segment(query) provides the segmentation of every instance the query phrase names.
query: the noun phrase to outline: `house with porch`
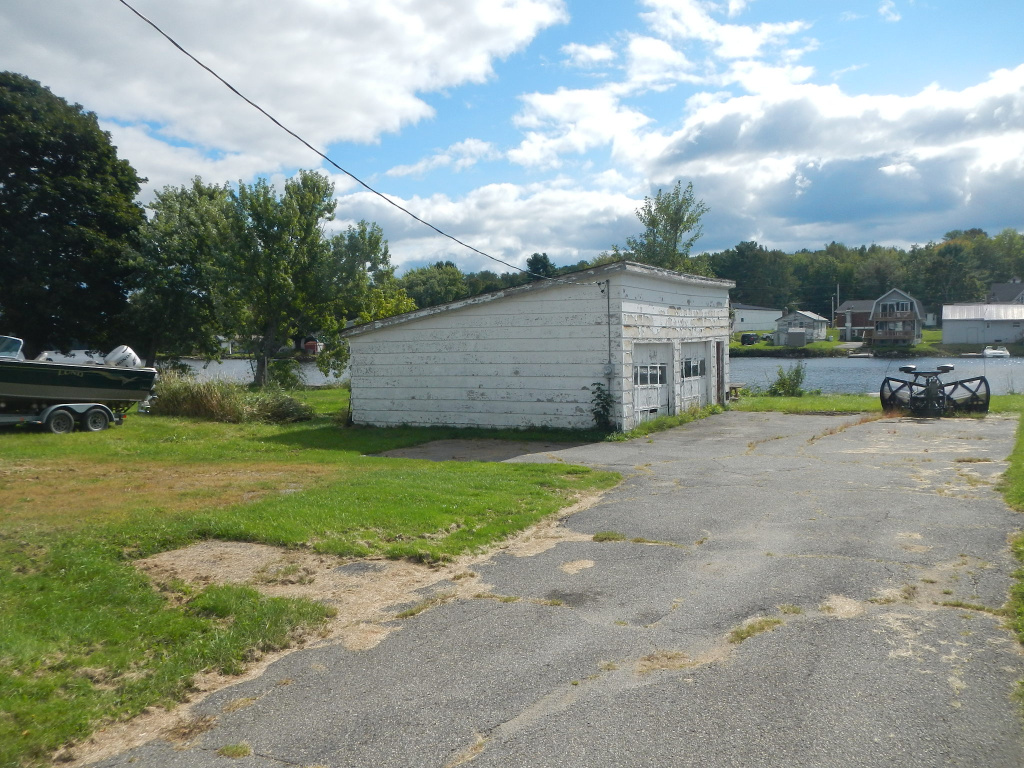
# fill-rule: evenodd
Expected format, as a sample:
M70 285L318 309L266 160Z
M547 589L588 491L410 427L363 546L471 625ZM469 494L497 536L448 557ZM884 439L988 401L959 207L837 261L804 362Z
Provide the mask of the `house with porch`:
M919 301L900 289L892 289L874 301L870 316L872 327L867 330L864 336L865 344L872 347L889 346L911 346L921 343L925 316Z

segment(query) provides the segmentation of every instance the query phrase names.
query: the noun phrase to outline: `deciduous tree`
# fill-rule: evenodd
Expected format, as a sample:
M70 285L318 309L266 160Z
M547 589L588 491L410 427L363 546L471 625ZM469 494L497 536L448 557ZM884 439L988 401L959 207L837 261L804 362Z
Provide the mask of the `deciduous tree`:
M100 129L96 115L51 93L45 86L22 75L6 72L0 74L0 272L3 289L0 293L0 314L5 331L23 337L31 353L47 346L68 348L74 340L93 345L110 344L122 330L121 322L129 291L130 256L144 213L135 200L142 181L128 162L119 158L108 133Z

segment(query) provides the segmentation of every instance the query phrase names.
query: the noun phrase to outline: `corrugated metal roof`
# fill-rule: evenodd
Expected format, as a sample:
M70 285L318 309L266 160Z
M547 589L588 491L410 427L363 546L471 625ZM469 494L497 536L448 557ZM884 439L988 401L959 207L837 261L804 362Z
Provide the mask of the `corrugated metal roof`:
M995 321L1006 320L1019 321L1024 320L1024 305L1011 303L1007 304L965 304L943 305L942 320L974 320Z

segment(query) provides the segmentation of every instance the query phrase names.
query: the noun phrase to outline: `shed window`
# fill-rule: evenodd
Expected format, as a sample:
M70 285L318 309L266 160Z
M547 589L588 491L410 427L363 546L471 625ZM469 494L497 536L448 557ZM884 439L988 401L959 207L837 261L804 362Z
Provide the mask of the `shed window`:
M634 368L634 385L661 385L667 383L667 365L636 365Z
M681 377L684 379L698 378L706 375L706 361L702 358L687 358L683 360L681 370Z

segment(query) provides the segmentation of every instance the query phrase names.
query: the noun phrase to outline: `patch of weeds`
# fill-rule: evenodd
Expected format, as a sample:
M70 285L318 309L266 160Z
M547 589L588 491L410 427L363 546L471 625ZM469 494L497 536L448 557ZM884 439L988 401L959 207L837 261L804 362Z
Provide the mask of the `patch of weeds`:
M536 599L531 602L541 605L552 606L556 607L565 605L565 601L555 598L550 599Z
M432 596L396 614L396 619L405 619L413 617L427 610L444 604L451 601L456 595L452 592L443 592Z
M799 606L792 604L782 604L778 606L778 610L782 613L792 615L803 614L803 609Z
M916 597L918 589L917 584L905 584L901 590L901 595L903 599L908 601L912 600Z
M645 674L655 671L669 671L685 669L693 666L694 662L687 654L677 651L661 650L643 657L638 661L637 668L638 674Z
M937 580L929 578L923 578L919 580L923 583L930 584L934 584L938 583Z
M480 755L484 751L489 740L488 738L479 734L475 734L475 742L459 754L449 762L445 764L444 768L455 768L470 762Z
M996 616L1005 616L1010 614L1005 608L994 608L987 606L967 602L959 600L951 600L949 601L943 601L938 604L944 607L950 607L971 610L985 613Z
M946 595L950 595L954 594L954 591L950 589L944 589L943 591L942 589L942 594Z
M489 599L504 603L510 603L519 602L521 598L516 596L504 595L499 595L485 592L481 592L474 595L475 598L480 599Z
M626 536L620 533L612 531L601 531L594 534L592 538L594 542L605 542L622 541L626 540Z
M257 697L241 697L232 700L222 707L222 712L227 713L235 712L248 707L259 701Z
M777 626L783 623L782 619L775 618L762 617L753 620L740 627L733 629L728 636L728 642L736 644L741 643L747 639L763 632L772 630Z
M598 665L599 669L605 672L613 671L618 669L618 665L616 663L607 661L601 661Z
M450 578L454 581L462 580L463 579L476 577L478 574L472 571L465 571L454 575Z
M955 462L962 463L983 463L995 461L991 458L969 457L962 457L955 459Z
M165 735L168 740L186 743L193 741L199 736L211 730L217 724L217 717L206 715L191 718L187 720L181 721L166 731Z
M250 756L252 753L252 747L246 742L240 742L238 743L225 745L216 750L217 754L223 757L234 758L241 758Z
M628 626L628 622L623 620L617 620L613 623L617 626Z

